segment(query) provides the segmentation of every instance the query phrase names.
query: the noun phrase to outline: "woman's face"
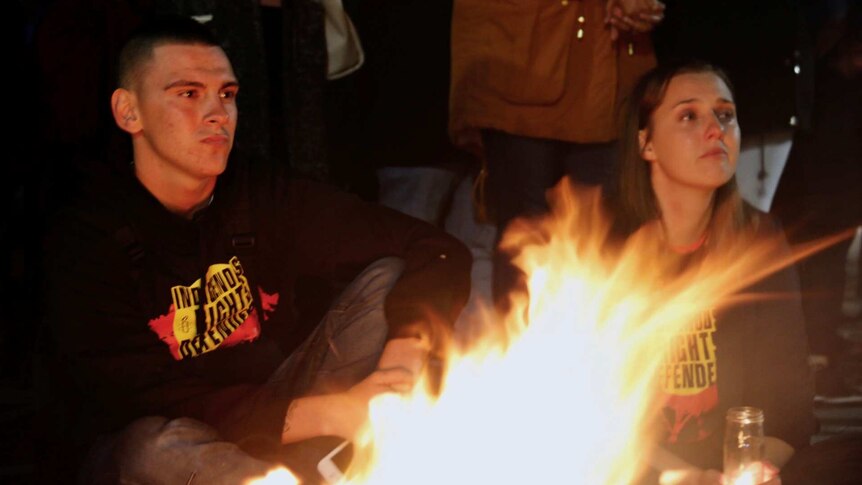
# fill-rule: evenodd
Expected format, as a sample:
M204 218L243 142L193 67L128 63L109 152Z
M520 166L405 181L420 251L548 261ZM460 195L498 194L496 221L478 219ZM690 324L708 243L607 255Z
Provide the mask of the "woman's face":
M651 173L654 190L660 185L663 189L695 189L714 190L729 181L734 174L739 153L740 130L736 117L736 111L730 90L721 78L710 72L679 74L669 81L663 100L652 114L650 127L638 133L642 157L651 164Z

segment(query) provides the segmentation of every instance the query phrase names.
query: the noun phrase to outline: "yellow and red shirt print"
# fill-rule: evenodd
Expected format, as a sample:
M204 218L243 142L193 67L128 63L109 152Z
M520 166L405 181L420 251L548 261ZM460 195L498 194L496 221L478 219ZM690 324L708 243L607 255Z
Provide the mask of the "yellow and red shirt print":
M234 256L226 263L212 264L206 271L204 284L200 278L188 286L177 285L171 288L171 304L167 314L150 320L149 326L168 347L174 359L180 360L201 355L214 350L256 340L261 333L260 319L253 305L253 295L239 259ZM269 295L258 287L264 319L275 310L278 300L278 294ZM204 325L198 325L198 315L204 316Z
M701 313L698 319L687 327L680 333L670 337L670 345L664 361L659 369L659 379L662 392L665 398L665 420L666 442L671 443L699 441L709 436L713 432L704 426L704 416L715 409L718 403L716 347L714 341L716 322L714 310L708 310Z

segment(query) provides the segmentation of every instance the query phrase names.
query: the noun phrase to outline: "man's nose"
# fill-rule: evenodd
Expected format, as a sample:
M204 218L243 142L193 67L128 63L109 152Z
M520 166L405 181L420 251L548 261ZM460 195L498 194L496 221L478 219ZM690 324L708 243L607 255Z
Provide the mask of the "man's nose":
M216 94L207 105L207 109L205 119L207 123L211 124L222 125L227 123L230 119L231 114L226 108L220 95Z

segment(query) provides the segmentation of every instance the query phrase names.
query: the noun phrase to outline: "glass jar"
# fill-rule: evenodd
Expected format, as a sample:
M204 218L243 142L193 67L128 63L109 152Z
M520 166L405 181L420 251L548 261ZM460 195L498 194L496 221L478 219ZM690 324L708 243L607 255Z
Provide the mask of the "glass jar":
M761 409L753 407L734 407L727 411L723 454L724 464L724 475L726 482L731 485L753 485L761 483L764 478L762 463L764 459L764 433L763 429L764 415Z

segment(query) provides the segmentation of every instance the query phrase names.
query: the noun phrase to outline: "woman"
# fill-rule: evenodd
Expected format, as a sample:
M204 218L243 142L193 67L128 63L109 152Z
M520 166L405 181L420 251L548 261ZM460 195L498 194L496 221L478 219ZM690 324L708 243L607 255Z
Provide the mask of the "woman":
M701 62L661 67L646 74L635 88L629 102L621 140L622 156L617 192L612 203L619 233L625 237L645 225L653 225L668 251L685 264L693 264L705 256L730 247L731 238L739 236L768 237L779 232L765 214L759 213L741 200L734 178L740 143L740 133L731 85L722 71ZM813 430L813 391L807 364L807 347L795 273L790 267L753 286L749 291L791 295L778 300L752 302L720 310L705 309L697 327L698 346L687 348L680 362L701 364L712 370L704 381L688 383L673 379L660 379L665 400L662 416L662 446L652 462L655 470L684 469L680 483L720 483L724 418L728 407L747 405L762 408L766 417L766 459L779 469L799 446L806 446ZM663 375L673 375L674 369L662 369Z

